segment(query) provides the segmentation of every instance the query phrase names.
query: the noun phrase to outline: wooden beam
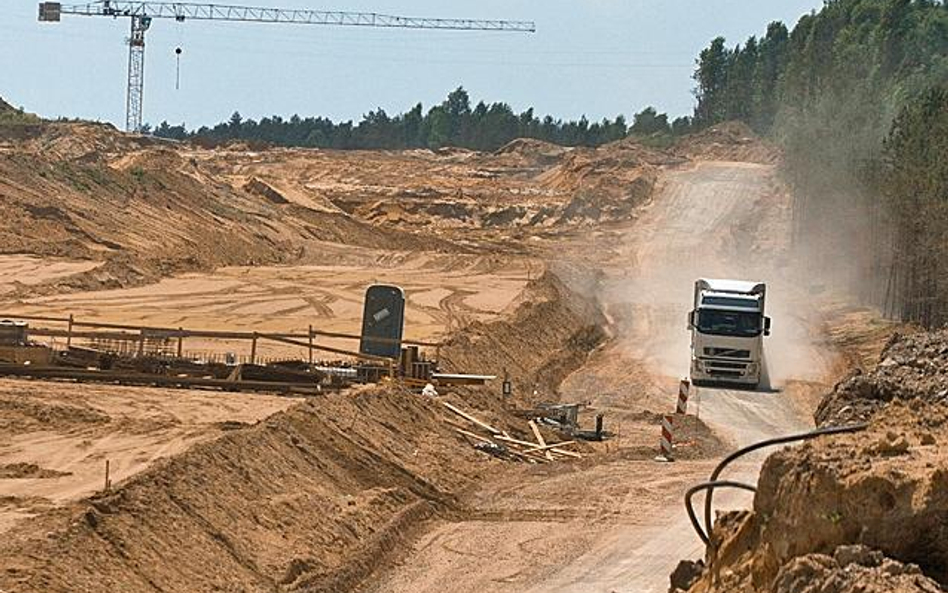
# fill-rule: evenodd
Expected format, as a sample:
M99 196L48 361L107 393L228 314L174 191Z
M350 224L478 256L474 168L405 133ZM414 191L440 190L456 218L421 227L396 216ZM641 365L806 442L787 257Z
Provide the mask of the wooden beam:
M502 432L488 424L445 401L446 402L442 402L444 406L456 414L483 428L494 435L500 435Z
M523 441L513 438L508 435L499 435L495 437L501 441L520 445L528 448L532 448L536 447L536 443L534 443ZM574 458L581 459L582 455L574 452L562 449L549 449L552 453L566 456Z
M496 444L493 440L460 428L455 428L456 432L470 438L483 442L492 444Z
M545 449L546 443L535 421L531 420L528 423L536 438L541 448L540 450L544 451L546 458L552 461L553 457L552 453Z
M554 449L569 445L575 444L575 441L567 441L563 442L535 447L523 450L525 453L540 452L548 452Z

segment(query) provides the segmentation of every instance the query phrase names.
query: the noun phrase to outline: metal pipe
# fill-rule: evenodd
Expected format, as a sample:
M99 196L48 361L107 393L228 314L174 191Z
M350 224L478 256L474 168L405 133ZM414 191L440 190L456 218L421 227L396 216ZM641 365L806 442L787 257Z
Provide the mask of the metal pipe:
M719 463L710 476L708 483L714 483L725 468L731 463L742 456L763 448L812 439L820 436L858 432L866 429L869 424L858 424L849 426L825 428L807 432L764 440L745 447L732 453ZM705 501L704 516L706 533L710 535L712 528L712 504L714 487L710 486Z
M273 334L256 334L259 338L274 341L280 343L307 348L311 350L317 350L324 351L362 359L384 362L395 361L390 358L341 349L318 345L309 345L308 343L297 340L286 338Z

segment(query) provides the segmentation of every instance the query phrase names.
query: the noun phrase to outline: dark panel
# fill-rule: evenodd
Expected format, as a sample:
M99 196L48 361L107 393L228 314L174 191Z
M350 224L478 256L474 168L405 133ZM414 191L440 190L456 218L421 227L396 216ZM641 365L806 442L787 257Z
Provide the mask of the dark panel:
M399 359L400 354L404 323L405 300L404 292L400 287L387 285L372 285L366 291L360 346L360 353Z

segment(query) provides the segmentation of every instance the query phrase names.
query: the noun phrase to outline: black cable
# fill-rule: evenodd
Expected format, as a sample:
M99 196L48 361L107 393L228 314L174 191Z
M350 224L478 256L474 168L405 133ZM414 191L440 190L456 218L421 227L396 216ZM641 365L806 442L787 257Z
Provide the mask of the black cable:
M694 494L702 490L711 490L720 487L730 487L744 490L756 493L756 487L739 482L723 480L725 481L704 482L689 489L685 495L685 503L688 516L696 533L705 545L710 545L709 534L705 533L694 510L691 500Z
M738 450L728 456L720 462L710 476L708 483L716 482L721 472L733 461L747 454L763 448L816 438L820 436L856 432L864 430L868 427L868 423L848 426L824 428L808 432L769 439L758 442ZM714 486L710 486L706 495L704 512L705 518L705 532L710 535L712 528L712 502L714 490Z

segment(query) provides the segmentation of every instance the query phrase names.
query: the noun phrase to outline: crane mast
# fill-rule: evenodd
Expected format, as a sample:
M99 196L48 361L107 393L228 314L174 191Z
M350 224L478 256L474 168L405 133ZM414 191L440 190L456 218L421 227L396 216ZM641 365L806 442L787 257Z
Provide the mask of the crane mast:
M59 22L62 15L120 18L129 18L131 30L128 40L129 51L126 106L126 129L130 132L141 132L143 117L145 36L154 19L173 19L178 22L196 20L363 27L465 31L536 32L535 24L529 21L453 19L445 18L407 17L365 12L325 11L174 2L161 2L101 0L91 3L67 5L57 2L43 2L39 4L39 20L43 22Z

